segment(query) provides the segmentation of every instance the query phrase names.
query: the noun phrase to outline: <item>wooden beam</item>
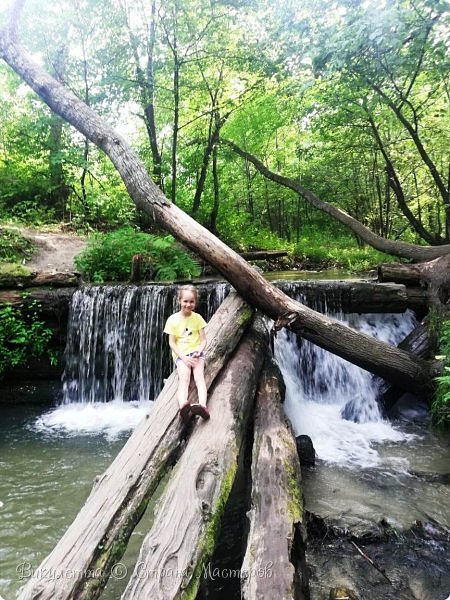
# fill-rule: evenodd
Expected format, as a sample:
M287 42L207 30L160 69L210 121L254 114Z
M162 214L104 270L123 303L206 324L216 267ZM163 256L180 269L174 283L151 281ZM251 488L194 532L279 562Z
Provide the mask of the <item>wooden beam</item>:
M116 458L104 474L98 477L90 495L73 522L51 553L44 560L19 595L20 600L53 600L98 598L107 581L112 567L124 552L130 535L145 510L148 501L165 471L167 465L177 449L183 436L183 428L179 418L176 398L177 376L175 371L169 378L163 390L156 400L150 413L142 420ZM208 357L205 367L205 379L209 387L233 351L253 312L240 297L233 292L224 301L209 323L206 331L208 342L206 352Z
M278 369L267 360L260 382L256 397L254 436L252 460L252 488L251 497L252 507L248 514L250 525L246 551L241 571L241 594L243 599L271 598L285 600L302 597L302 591L306 585L306 576L302 579L300 564L304 563L305 530L303 522L303 504L300 465L293 433L283 411Z
M260 317L244 337L229 363L219 376L209 400L211 420L198 424L189 440L188 444L174 471L163 495L159 500L153 526L143 542L136 567L122 596L122 600L193 598L196 594L205 563L212 553L219 530L222 513L234 480L240 450L245 432L247 419L252 407L259 374L268 347L269 335Z

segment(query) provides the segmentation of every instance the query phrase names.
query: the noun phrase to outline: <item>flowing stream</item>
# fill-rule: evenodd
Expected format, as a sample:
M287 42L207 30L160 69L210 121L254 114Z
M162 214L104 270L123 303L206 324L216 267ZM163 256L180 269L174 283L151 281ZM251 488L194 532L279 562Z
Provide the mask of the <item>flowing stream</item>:
M174 286L124 287L94 287L78 291L74 296L68 337L62 399L46 399L47 405L2 408L0 431L0 529L2 536L0 551L0 594L10 598L54 545L73 518L90 491L94 477L107 467L160 390L170 364L167 346L161 335L164 321L176 305ZM370 374L282 330L276 338L275 355L286 384L285 410L297 434L307 434L312 438L317 455L317 467L304 473L306 508L313 513L332 519L344 527L363 527L386 518L393 527L408 528L414 520L430 521L447 528L450 516L450 495L448 485L432 477L450 472L450 453L447 441L441 440L429 430L423 412L418 408L392 423L383 418L375 401L377 386ZM415 326L414 315L409 312L402 315L344 315L339 312L339 298L334 294L315 299L313 288L304 289L296 283L285 283L285 291L309 304L391 344L397 344ZM202 289L203 302L199 310L208 320L226 294L228 286L222 284ZM420 580L421 598L444 600L441 588L435 597L427 587L432 584ZM102 596L108 600L121 597L113 584ZM342 410L349 402L356 421L342 418ZM142 538L145 522L131 539L137 548ZM328 596L316 586L317 594L313 599ZM450 582L442 576L443 585Z

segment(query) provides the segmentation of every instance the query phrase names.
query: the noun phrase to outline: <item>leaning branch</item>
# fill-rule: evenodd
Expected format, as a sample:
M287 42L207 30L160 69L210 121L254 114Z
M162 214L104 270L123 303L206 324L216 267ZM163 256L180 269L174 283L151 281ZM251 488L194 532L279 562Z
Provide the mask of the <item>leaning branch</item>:
M221 143L230 147L235 153L251 162L262 175L275 182L294 191L302 196L314 207L328 214L346 226L368 244L378 250L397 256L412 259L417 261L433 259L443 255L450 254L450 245L430 246L421 246L384 238L374 233L359 221L344 211L333 205L320 199L317 195L303 186L296 180L277 174L270 170L258 159L238 146L233 142L222 138Z

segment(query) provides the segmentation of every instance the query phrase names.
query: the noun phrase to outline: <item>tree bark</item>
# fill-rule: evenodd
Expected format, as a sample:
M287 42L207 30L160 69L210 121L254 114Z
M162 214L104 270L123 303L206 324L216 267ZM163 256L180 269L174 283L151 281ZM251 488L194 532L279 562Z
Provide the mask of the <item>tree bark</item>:
M281 317L280 326L287 325L307 339L365 369L370 370L384 378L395 380L407 389L429 386L435 373L434 366L409 356L408 354L317 313L292 300L265 280L260 274L221 241L165 198L161 191L151 180L138 156L117 133L91 109L26 56L16 40L15 27L23 0L17 0L10 26L2 31L0 37L0 55L41 97L54 111L61 115L103 150L110 158L120 174L130 195L137 207L151 215L161 225L200 256L212 264L239 292L250 303L274 319ZM436 252L443 253L450 250L450 245L437 248L423 248L405 244L409 250L413 249L417 258ZM367 228L358 223L364 236ZM333 211L346 215L333 206ZM387 244L401 244L383 240Z
M241 572L241 597L246 600L276 598L285 600L303 597L302 590L306 585L306 581L299 581L299 562L304 564L304 549L306 538L303 520L303 504L300 466L295 440L282 408L279 381L280 374L273 364L266 362L256 396L252 466L252 476L251 509L247 514L251 523Z
M385 264L379 265L378 270L378 280L382 283L393 282L410 286L419 286L423 275L423 270L422 263L416 264L389 263Z
M237 154L253 163L260 173L269 179L300 194L314 207L328 214L346 226L364 241L376 249L396 256L418 260L430 260L437 257L450 254L450 245L428 246L421 246L395 240L386 239L374 233L360 222L344 211L322 200L312 192L293 179L279 175L271 171L260 161L255 157L242 149L231 141L222 139L221 142L232 148Z
M387 265L380 265L378 272L380 281L392 281L401 282L413 286L419 284L421 287L426 289L429 302L439 313L445 317L450 314L450 256L447 255L422 263L415 265L403 265L399 264Z
M200 579L207 571L206 563L213 551L223 510L232 487L248 418L252 407L259 374L268 346L269 336L261 317L242 340L233 356L216 381L208 403L211 414L211 420L196 426L158 504L153 527L145 538L141 548L136 567L122 596L123 600L140 600L144 598L165 599L195 597Z
M111 567L119 560L125 550L128 539L144 511L150 498L181 441L183 429L178 413L177 393L177 375L175 371L169 378L163 390L154 403L151 414L142 420L116 458L103 475L99 476L88 499L64 535L22 590L19 596L20 600L56 600L93 599L98 597L109 576ZM208 341L206 351L208 358L205 368L205 378L208 388L230 356L251 316L252 312L236 294L230 294L207 325L206 333Z
M30 272L29 275L18 276L4 275L0 275L0 289L23 288L26 286L34 286L32 287L44 286L61 287L78 286L80 282L80 278L79 273L70 272L66 273L57 273L41 271L42 272Z

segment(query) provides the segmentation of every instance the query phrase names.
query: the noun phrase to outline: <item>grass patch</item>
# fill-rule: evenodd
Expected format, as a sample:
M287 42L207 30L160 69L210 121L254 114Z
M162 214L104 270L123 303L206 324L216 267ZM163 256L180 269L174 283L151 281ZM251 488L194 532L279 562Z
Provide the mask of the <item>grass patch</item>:
M331 231L320 231L306 231L293 251L294 260L303 263L310 267L333 268L344 268L354 272L370 270L381 263L392 262L399 262L398 258L378 251L369 246L359 247L354 236L337 236Z

